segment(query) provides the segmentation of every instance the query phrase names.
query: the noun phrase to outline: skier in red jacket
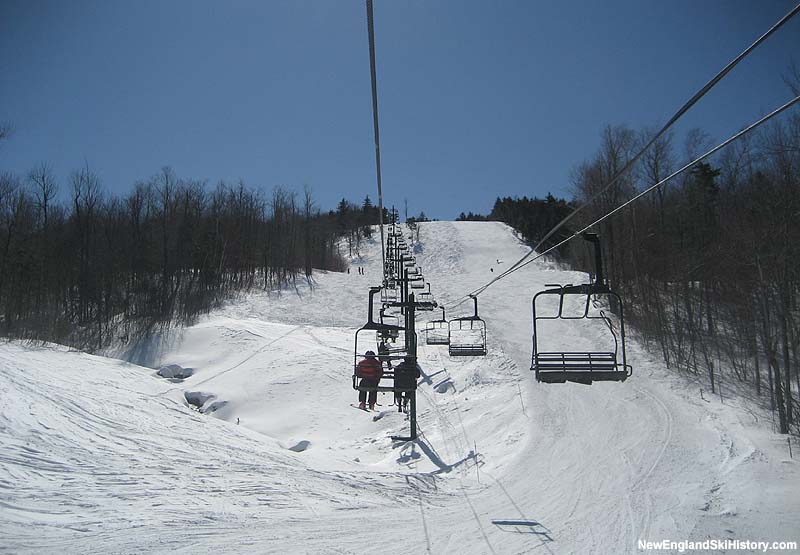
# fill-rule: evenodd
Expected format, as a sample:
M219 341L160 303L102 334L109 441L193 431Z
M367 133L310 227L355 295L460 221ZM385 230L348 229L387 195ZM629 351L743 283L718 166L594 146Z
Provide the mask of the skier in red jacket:
M365 358L359 362L356 368L356 375L361 378L359 387L377 387L383 374L381 362L377 360L373 351L370 350L365 353ZM367 393L369 393L369 409L373 411L377 398L377 391L359 391L359 409L366 410L365 403L367 400Z

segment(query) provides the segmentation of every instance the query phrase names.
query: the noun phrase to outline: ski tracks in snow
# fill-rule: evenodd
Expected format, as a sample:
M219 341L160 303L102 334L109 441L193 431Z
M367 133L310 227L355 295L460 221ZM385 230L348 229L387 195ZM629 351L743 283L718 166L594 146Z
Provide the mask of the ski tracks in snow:
M167 355L199 372L170 391L211 384L236 412L209 418L160 393L165 384L149 370L85 355L4 345L0 351L0 529L13 551L121 552L212 551L357 553L366 550L465 554L577 553L635 553L637 539L698 539L737 525L735 507L722 505L742 493L754 471L772 486L767 496L757 484L745 492L757 507L735 531L778 530L771 522L796 516L797 503L784 486L797 475L792 464L771 451L772 464L726 417L728 406L693 404L658 363L629 353L636 372L625 384L539 385L526 370L530 360L530 297L547 282L582 282L586 276L537 261L499 282L480 296L480 311L487 323L490 355L477 359L447 357L447 347L419 347L429 379L418 388L420 441L392 445L385 436L407 423L389 414L375 422L352 410L352 329L363 317L367 286L380 276L379 246L374 240L364 245L366 277L323 272L309 294L254 295L189 329ZM438 301L454 301L506 269L497 260L514 261L527 251L502 223L420 223L421 245L418 259ZM569 343L591 343L600 336L562 328L557 331ZM464 304L447 317L471 312ZM307 449L292 453L287 446L303 444Z

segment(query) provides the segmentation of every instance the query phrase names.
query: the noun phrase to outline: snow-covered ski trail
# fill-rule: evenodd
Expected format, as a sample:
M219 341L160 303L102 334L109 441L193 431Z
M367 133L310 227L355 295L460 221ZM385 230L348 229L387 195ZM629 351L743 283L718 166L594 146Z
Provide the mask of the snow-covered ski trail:
M352 389L353 333L366 319L367 287L380 283L380 249L374 238L360 249L365 275L317 272L314 281L279 291L253 293L209 315L194 326L159 339L129 358L152 365L177 364L195 371L185 380L165 381L151 369L51 346L36 348L15 343L0 344L0 528L5 550L13 553L244 552L275 553L356 553L366 551L478 554L491 553L638 553L637 540L727 538L790 541L800 513L798 465L785 453L785 441L734 402L703 399L633 340L629 354L635 373L626 383L540 385L529 371L531 344L530 299L546 283L579 283L587 277L540 260L494 285L480 296L480 314L487 321L489 354L485 357L448 357L447 346L428 346L420 333L421 378L417 397L420 440L396 443L389 436L407 434L407 415L388 409L361 416L351 408L359 395ZM448 304L484 283L527 250L504 224L485 222L432 222L420 224L420 240L413 249L438 301ZM592 332L555 326L555 334L574 343L595 341ZM206 400L204 415L188 406L187 393ZM446 314L451 319L473 310L465 303ZM419 328L441 314L436 311L419 315Z

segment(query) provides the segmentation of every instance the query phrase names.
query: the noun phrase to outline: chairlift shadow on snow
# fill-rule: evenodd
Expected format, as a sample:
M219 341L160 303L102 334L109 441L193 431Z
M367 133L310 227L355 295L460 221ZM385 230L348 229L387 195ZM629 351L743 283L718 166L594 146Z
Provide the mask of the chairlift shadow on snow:
M433 388L437 393L444 394L452 388L453 392L457 393L456 387L452 380L451 376L448 376L441 381L433 386Z
M543 542L550 542L554 541L550 534L552 533L548 528L539 522L533 520L521 519L494 519L490 522L495 525L498 529L505 532L521 534L533 534L541 537Z
M402 442L397 440L392 447L401 447L400 455L397 460L398 463L408 465L416 463L424 454L438 469L428 473L419 473L423 475L435 476L441 474L448 473L455 469L472 461L478 468L484 465L479 453L476 453L472 450L460 460L449 464L442 460L442 459L431 445L420 435L416 440ZM419 446L421 453L415 448Z
M516 511L521 517L513 519L492 519L491 523L495 525L498 529L504 532L520 534L533 534L539 538L542 543L535 547L545 546L548 552L553 553L547 544L554 541L551 531L545 526L539 522L526 517L522 508L514 499L502 483L498 478L492 478L502 492Z
M432 374L426 374L424 369L420 368L421 379L418 383L418 387L425 384L433 386L432 378L446 371L444 368Z

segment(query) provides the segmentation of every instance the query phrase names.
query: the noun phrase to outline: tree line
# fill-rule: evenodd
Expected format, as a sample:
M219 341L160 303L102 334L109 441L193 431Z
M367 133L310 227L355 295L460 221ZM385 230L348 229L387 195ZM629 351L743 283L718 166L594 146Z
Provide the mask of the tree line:
M625 299L626 318L644 341L659 350L667 366L688 373L707 383L711 392L723 395L723 382L766 402L777 414L779 432L800 431L800 149L800 115L796 114L732 145L594 227L601 236L607 277L612 287ZM604 215L644 189L664 179L683 164L678 160L693 160L712 146L710 138L699 129L690 130L680 146L672 133L661 137L635 166L607 190L603 191L654 133L652 129L635 130L621 124L602 129L600 146L594 157L579 164L572 172L573 199L498 198L489 216L462 212L458 220L500 220L514 227L532 246L577 206L594 199L542 247L549 247ZM566 243L556 255L577 269L594 272L592 250L581 240Z
M644 340L659 349L667 365L703 378L712 392L721 393L722 380L734 381L759 398L767 397L770 408L777 412L779 432L798 431L800 422L800 312L797 307L800 290L800 115L796 114L732 145L712 159L697 163L687 172L596 227L602 237L610 284L626 298L627 314ZM672 134L662 137L633 169L577 216L573 226L584 226L605 214L641 190L662 180L678 168L678 159L693 160L711 145L710 139L698 129L689 133L680 148ZM577 166L572 177L577 203L593 198L625 166L651 133L650 129L637 132L625 126L608 126L603 130L601 146L595 156ZM573 241L568 257L574 265L591 270L585 247Z
M168 167L150 179L136 184L128 195L116 196L104 191L96 173L86 166L72 173L64 190L59 187L48 164L39 164L24 176L0 173L0 333L6 337L47 340L92 351L113 341L132 341L160 326L187 324L235 294L254 288L267 289L312 276L313 268L344 272L347 264L340 250L341 238L362 237L377 220L377 212L368 208L355 219L347 200L336 211L320 212L309 190L301 195L279 187L269 195L242 183L221 183L210 189L201 181L180 178Z

